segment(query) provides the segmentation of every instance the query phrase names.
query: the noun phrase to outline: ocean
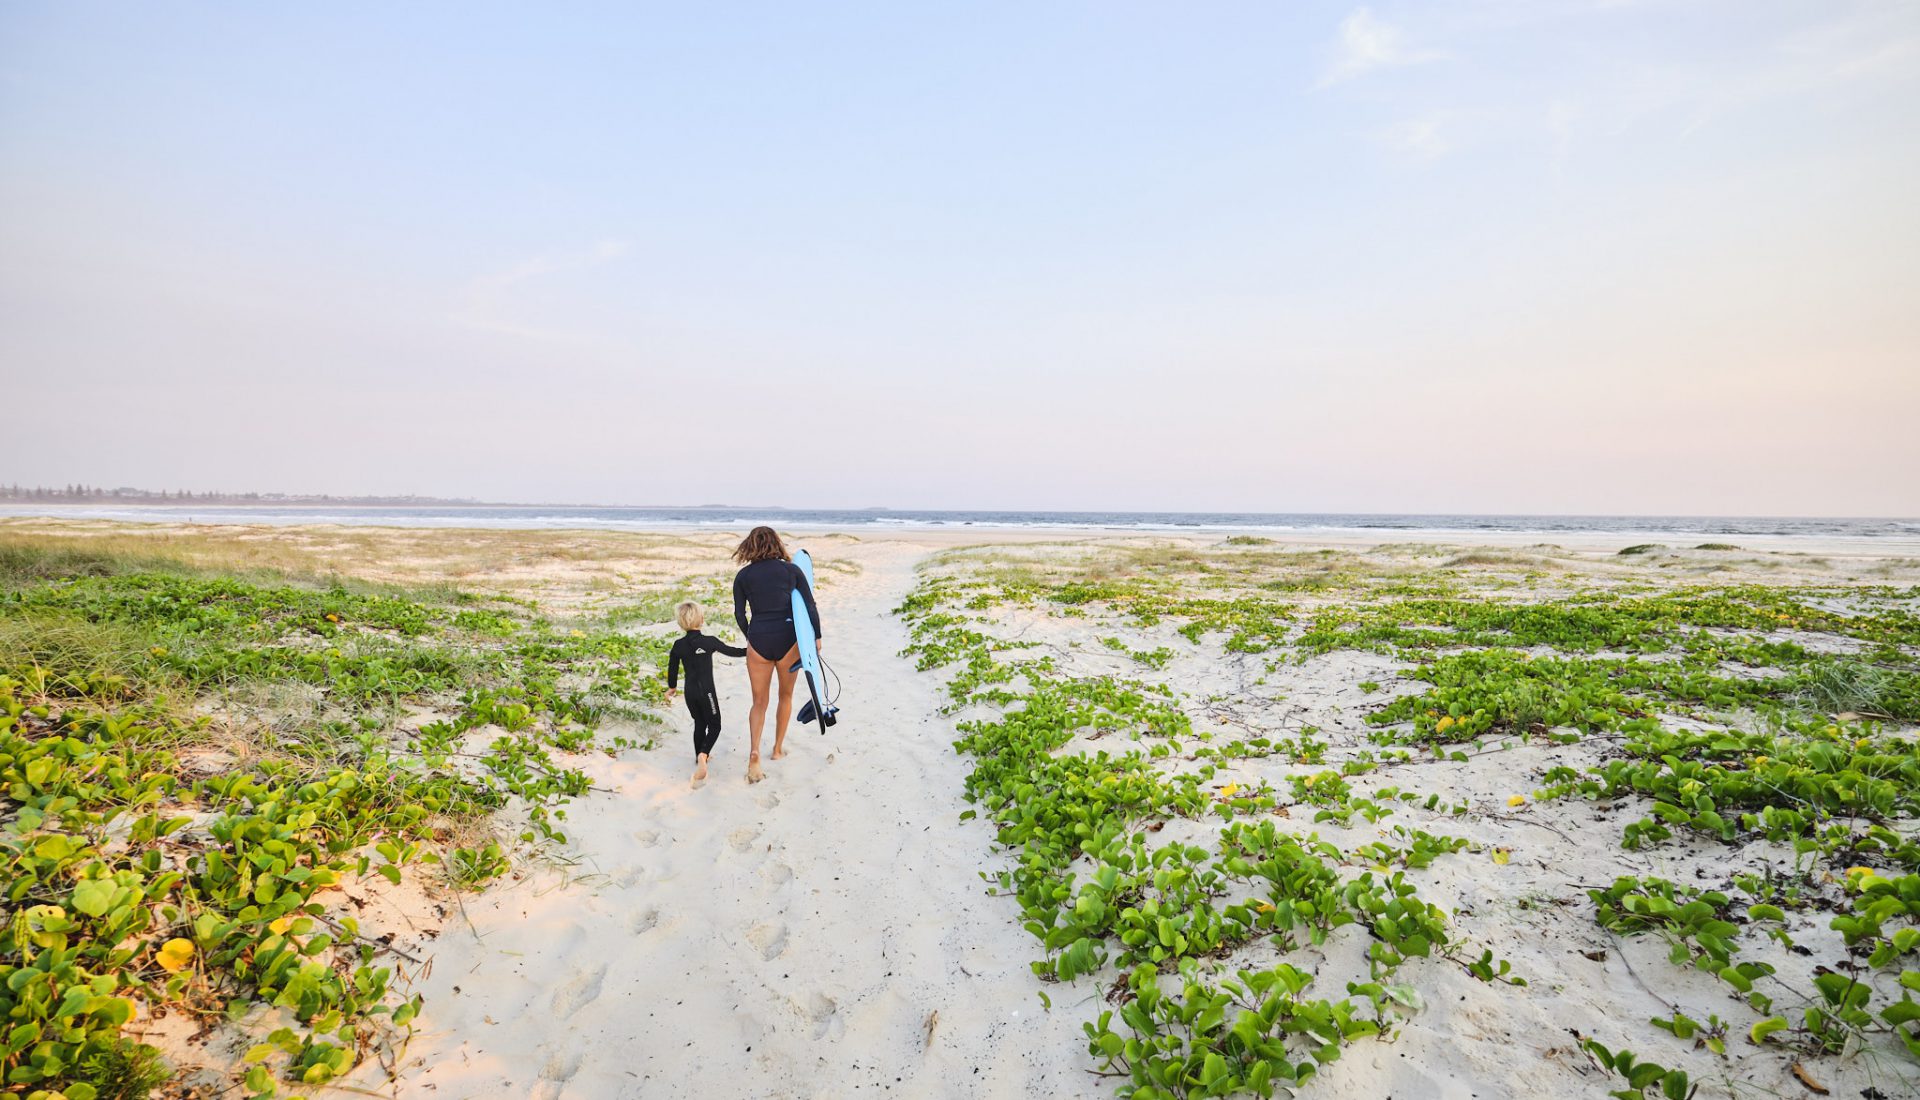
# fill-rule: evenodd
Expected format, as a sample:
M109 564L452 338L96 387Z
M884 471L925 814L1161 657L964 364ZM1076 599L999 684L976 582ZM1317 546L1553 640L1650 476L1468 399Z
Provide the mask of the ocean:
M574 528L648 530L675 528L737 529L765 522L787 530L866 530L900 528L1060 529L1096 532L1237 533L1310 535L1317 533L1419 534L1598 535L1631 537L1920 539L1920 520L1887 518L1544 515L1344 514L1337 513L858 510L709 507L496 506L204 505L171 506L123 505L32 506L0 504L0 516L42 516L178 523L185 520L214 524L279 524L318 523L418 527Z

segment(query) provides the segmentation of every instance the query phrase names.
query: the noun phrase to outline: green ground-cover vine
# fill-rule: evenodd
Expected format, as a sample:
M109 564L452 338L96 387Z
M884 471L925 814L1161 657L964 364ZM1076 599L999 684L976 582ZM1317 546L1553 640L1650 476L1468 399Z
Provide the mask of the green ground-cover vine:
M1400 829L1408 848L1377 844L1349 853L1318 837L1284 831L1271 815L1284 801L1269 789L1210 785L1225 754L1204 743L1167 689L1111 677L1066 677L1051 659L1005 660L1020 647L996 640L962 608L991 606L995 593L979 584L938 578L926 580L897 610L913 630L907 654L923 669L959 666L950 689L956 708L982 703L995 713L959 723L956 749L972 757L964 794L991 821L1015 864L995 877L998 890L1019 900L1025 926L1043 947L1033 969L1044 981L1070 981L1114 970L1111 998L1120 1005L1086 1024L1090 1054L1124 1081L1119 1093L1137 1099L1264 1094L1308 1080L1348 1042L1393 1028L1397 1007L1417 1000L1395 977L1409 959L1447 956L1457 946L1443 911L1422 899L1402 868L1420 868L1465 842ZM1225 965L1236 950L1261 940L1284 952L1322 942L1352 926L1368 937L1369 976L1330 996L1308 993L1315 976L1290 964L1234 972ZM1225 820L1211 845L1153 841L1168 819ZM1148 749L1060 751L1076 738L1094 741L1112 734L1153 742ZM1505 965L1485 953L1455 963L1483 980L1508 980ZM1339 774L1326 771L1320 803L1353 813ZM1264 739L1257 752L1313 757L1311 738L1283 747ZM1195 768L1168 771L1155 765L1190 748Z
M1018 663L986 624L999 604L1039 605L1091 629L1170 622L1194 645L1267 655L1267 670L1356 649L1405 663L1400 677L1416 686L1362 705L1377 751L1347 751L1337 769L1288 777L1289 791L1234 784L1205 811L1251 821L1278 804L1314 807L1314 822L1377 822L1408 803L1465 813L1451 798L1387 789L1361 795L1346 780L1426 746L1443 762L1521 742L1582 753L1583 764L1545 766L1535 798L1588 797L1603 814L1624 814L1617 836L1627 849L1677 843L1790 845L1796 864L1787 877L1737 871L1714 891L1630 875L1591 895L1594 919L1619 935L1660 935L1674 944L1674 961L1718 976L1757 1016L1738 1025L1752 1042L1805 1055L1858 1049L1889 1033L1920 1058L1920 738L1920 590L1879 585L1662 585L1625 577L1582 588L1576 575L1483 578L1470 589L1453 572L1399 575L1351 556L1316 568L1308 557L1233 546L1209 552L1145 549L1060 555L926 580L905 608L924 667L963 663L952 697L1004 708L999 717L962 726L978 766L969 787L1022 862L1001 878L1050 952L1041 974L1064 978L1110 965L1133 971L1134 1004L1099 1027L1127 1025L1132 1037L1095 1034L1094 1052L1149 1096L1246 1087L1272 1033L1225 1036L1246 1003L1206 973L1207 954L1284 931L1247 918L1223 853L1135 845L1157 814L1193 815L1213 766L1267 755L1321 764L1324 744L1262 737L1087 754L1060 751L1073 732L1101 722L1147 737L1145 724L1075 712L1070 679L1050 659ZM1628 1080L1618 1095L1690 1094L1688 1075L1582 1038L1596 1064ZM1842 967L1773 965L1750 957L1754 940L1775 941L1804 958L1791 930L1818 920L1843 939L1849 960ZM1288 862L1429 859L1453 838L1429 838L1405 849L1382 843L1342 855L1305 850ZM1700 1024L1677 1012L1653 1024L1725 1057L1729 1019ZM1474 553L1445 565L1524 564L1516 555ZM1260 1072L1259 1087L1290 1083L1293 1060ZM1179 972L1178 989L1141 997L1139 985ZM1170 903L1193 918L1159 927ZM1264 899L1278 909L1291 896L1267 886ZM1140 659L1124 637L1102 644ZM1162 774L1171 759L1201 766Z
M442 601L399 594L164 571L124 572L14 559L10 556L0 596L0 872L7 904L0 940L0 1089L33 1097L140 1096L168 1075L151 1050L123 1033L132 1019L168 1011L274 1028L247 1056L243 1094L271 1096L287 1081L319 1086L345 1073L377 1046L403 1036L422 1003L396 986L395 953L362 933L339 890L374 873L395 884L421 868L456 888L475 888L510 868L509 848L491 835L491 814L516 805L527 822L520 841L563 840L564 801L587 790L587 778L554 755L594 748L600 720L656 702L660 642L597 629L574 629L456 595ZM258 725L230 714L216 737L212 718L226 700L282 690L301 684L310 695ZM407 728L401 704L436 708L448 716ZM468 740L481 730L495 731L484 747Z

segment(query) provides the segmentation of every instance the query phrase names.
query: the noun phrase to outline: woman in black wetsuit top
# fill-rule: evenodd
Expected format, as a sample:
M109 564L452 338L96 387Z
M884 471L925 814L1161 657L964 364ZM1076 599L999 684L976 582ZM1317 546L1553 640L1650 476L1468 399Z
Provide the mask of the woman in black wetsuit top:
M777 675L779 690L772 760L784 757L784 737L791 714L798 656L790 595L797 589L801 593L817 639L821 633L820 617L804 573L790 561L784 545L772 527L755 527L735 550L734 559L744 564L734 579L735 618L748 643L747 665L753 693L749 713L750 753L747 774L750 783L762 780L759 751L771 683Z

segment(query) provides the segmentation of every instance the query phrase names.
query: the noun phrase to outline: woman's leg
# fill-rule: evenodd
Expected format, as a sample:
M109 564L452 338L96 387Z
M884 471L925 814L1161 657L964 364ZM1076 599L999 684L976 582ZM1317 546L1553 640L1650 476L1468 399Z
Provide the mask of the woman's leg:
M792 667L798 656L796 644L775 666L778 677L778 700L776 716L775 737L771 758L776 760L785 756L784 739L791 715L793 694L798 672Z
M770 685L775 669L774 663L760 656L758 652L748 647L747 665L752 691L752 701L749 712L750 753L747 775L750 782L758 782L762 776L759 761L759 751L765 721Z

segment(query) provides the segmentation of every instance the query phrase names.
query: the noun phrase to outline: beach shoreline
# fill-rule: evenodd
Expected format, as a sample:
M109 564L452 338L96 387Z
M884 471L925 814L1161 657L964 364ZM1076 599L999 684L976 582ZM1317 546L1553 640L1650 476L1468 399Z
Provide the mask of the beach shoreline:
M1737 545L1706 533L1665 530L1484 530L1453 528L1326 528L1295 530L1253 526L1224 526L1216 528L966 524L901 522L861 526L827 523L789 523L775 513L764 517L794 535L900 542L937 548L979 544L1090 541L1165 540L1202 545L1237 537L1261 539L1284 547L1353 549L1406 543L1448 546L1562 549L1604 553L1646 543L1683 551L1706 545L1731 545L1734 549L1842 555L1866 559L1920 557L1920 523L1912 535L1740 534ZM52 511L10 512L0 508L0 529L38 530L42 525L109 532L125 528L162 533L226 528L291 529L365 528L391 531L601 533L670 537L739 537L751 522L687 524L601 523L568 520L534 524L505 519L492 523L474 523L471 516L424 522L407 514L346 523L310 517L223 516L211 511L134 518Z
M1854 548L1892 554L1920 553L1920 520L1896 518L1515 515L1435 516L1194 513L926 512L625 508L544 508L533 506L446 508L288 506L274 509L237 506L97 507L0 505L0 522L42 520L219 526L358 526L453 530L604 530L648 534L742 531L763 521L802 535L848 534L864 538L896 533L917 536L948 532L987 538L1261 537L1290 542L1344 546L1412 541L1494 545L1555 544L1582 548L1664 541L1681 546L1744 539L1759 548Z

